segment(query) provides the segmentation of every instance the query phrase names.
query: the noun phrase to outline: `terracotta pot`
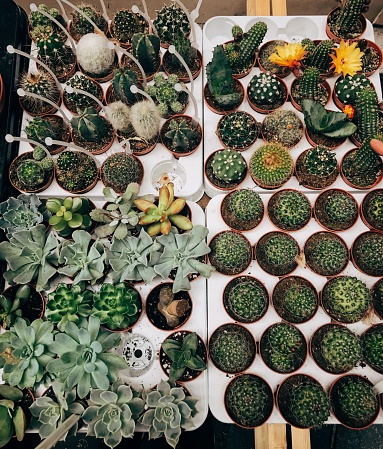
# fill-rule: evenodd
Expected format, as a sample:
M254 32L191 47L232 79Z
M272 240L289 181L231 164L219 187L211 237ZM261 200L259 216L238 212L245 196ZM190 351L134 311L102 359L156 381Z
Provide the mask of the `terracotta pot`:
M71 104L71 103L68 98L68 94L64 89L63 96L63 103L66 108L74 115L78 115L77 108L75 105ZM97 86L98 93L99 94L95 96L103 103L104 101L104 95L103 90L100 84L100 83L93 79L92 78L93 83ZM100 111L101 108L99 104L89 98L89 101L92 101L92 106L96 111Z
M383 223L376 222L372 216L370 215L369 210L372 207L371 202L374 196L378 195L383 197L383 189L374 189L368 193L364 196L359 210L361 219L366 226L372 230L379 231L383 232Z
M241 97L241 101L234 108L230 109L225 109L219 106L213 99L209 89L208 84L205 84L204 91L204 98L207 105L210 110L215 113L222 115L230 113L236 111L242 103L245 95L243 86L239 80L233 77L233 81L234 91L239 93Z
M55 170L53 168L49 176L45 175L44 184L38 188L34 190L28 190L28 188L23 188L23 186L19 184L16 171L18 166L19 166L20 162L25 161L23 160L33 159L33 152L27 152L21 154L14 159L11 164L9 170L8 174L9 180L13 187L17 190L21 192L32 193L37 193L42 191L49 187L53 180Z
M280 108L286 103L288 96L288 89L286 83L280 77L276 77L280 83L282 87L282 89L281 102L279 106L273 109L267 109L266 106L268 105L258 105L254 102L251 99L249 93L249 83L246 90L246 97L248 102L253 110L261 114L267 114L271 113Z
M379 163L379 167L378 168L380 173L376 179L372 184L365 186L361 186L354 184L349 180L344 172L344 168L343 168L345 160L349 157L356 151L357 151L357 147L353 149L349 150L343 157L341 162L340 171L341 176L344 182L352 188L357 189L362 189L362 190L374 188L376 186L381 182L383 175L382 170L383 164L381 158L377 158L377 163Z
M290 69L286 67L280 67L280 69L275 71L274 70L270 70L262 65L261 58L262 53L266 50L267 47L273 44L278 42L277 46L278 45L283 45L287 44L287 42L282 40L270 40L261 45L258 52L258 56L257 60L258 64L259 67L262 72L269 72L273 74L278 76L280 78L284 78L288 76L291 72L291 69ZM275 64L276 68L279 68L279 66Z
M290 100L292 104L298 111L302 112L302 108L300 104L296 101L293 95L293 90L296 86L299 81L296 77L292 83L290 89ZM327 94L327 101L326 103L327 105L331 98L331 88L327 81L323 80L320 84L320 88L321 87L326 90Z
M124 184L120 186L114 185L116 184L112 185L105 177L104 172L104 168L106 163L109 159L114 157L115 155L120 153L114 153L106 158L102 165L100 169L100 174L101 180L106 187L112 187L115 191L117 193L122 194L125 192L127 185ZM141 184L143 179L144 173L144 167L140 159L133 155L130 156L136 161L137 165L136 176L135 180L131 180L130 182L137 182Z
M120 67L124 67L128 66L130 70L132 70L136 73L138 80L142 82L143 80L141 72L136 64L129 58L124 54L121 56L120 63ZM145 73L147 82L153 80L154 76L159 72L161 65L161 60L158 66L154 72L149 74Z
M193 117L186 115L178 114L169 118L162 126L160 131L160 135L161 141L165 148L177 159L188 156L194 153L198 148L202 140L202 128L200 123L198 122L196 127L195 125ZM176 150L172 150L168 145L168 141L165 135L169 128L171 121L175 121L180 122L184 120L196 129L198 129L198 133L200 137L198 141L192 143L192 148L185 152L181 152Z
M186 83L190 82L188 74L184 75L185 71L184 69L175 70L169 67L171 59L171 55L168 50L164 54L162 64L163 69L167 76L173 73L177 75L180 82ZM191 71L193 80L194 80L200 75L203 65L203 56L199 50L195 49L197 54L195 59L198 61L198 65L196 69Z
M51 136L54 138L61 141L70 142L71 138L71 133L69 128L66 124L61 116L53 114L48 114L43 116L43 119L56 124L60 124L63 130L63 134L60 136ZM53 145L50 147L46 147L51 155L57 154L64 150L67 147L64 145L59 146L57 145ZM36 148L37 144L31 144L32 148ZM27 134L28 139L32 137ZM45 142L41 144L45 146Z
M223 151L225 149L220 149L215 151L209 155L205 162L204 170L205 176L205 181L207 180L213 187L223 191L229 191L235 189L240 186L245 179L248 171L248 167L246 162L242 155L243 162L245 162L246 166L243 174L237 181L228 183L223 182L216 178L214 174L212 169L212 165L214 157L219 151Z
M357 36L353 38L345 38L345 39L334 34L331 30L328 24L329 20L330 17L335 14L338 14L341 8L339 7L335 7L337 8L332 9L328 15L327 14L326 27L326 33L328 37L338 43L341 42L342 39L347 40L351 42L358 40L363 33L365 32L367 23L366 22L366 18L364 14L361 14L360 19L360 24L362 32Z

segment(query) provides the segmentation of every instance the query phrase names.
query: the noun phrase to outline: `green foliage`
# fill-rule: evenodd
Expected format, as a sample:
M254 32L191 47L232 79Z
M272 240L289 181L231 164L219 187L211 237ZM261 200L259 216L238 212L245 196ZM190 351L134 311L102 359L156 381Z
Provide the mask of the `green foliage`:
M85 76L77 74L65 83L67 85L73 88L82 90L91 94L97 98L102 97L102 92L100 92L99 86L92 79ZM73 93L69 93L65 91L64 96L71 105L74 104L74 110L77 111L77 109L84 110L89 107L97 107L96 103L93 99L86 95L74 92Z
M90 33L94 33L95 29L87 19L81 14L74 10L72 13L71 29L73 29L75 33L81 36ZM76 6L84 13L96 24L98 28L102 31L107 27L106 21L99 10L94 7L92 4L81 3Z
M231 194L229 204L230 211L237 219L249 222L255 220L261 220L264 214L264 208L262 200L258 193L252 190L248 189L238 189Z
M108 187L110 187L119 193L124 192L130 183L137 183L141 184L143 176L143 172L142 165L138 159L134 155L123 152L119 152L113 154L106 159L103 164L102 169L103 182Z
M189 21L184 11L174 1L169 5L164 5L161 10L157 11L156 17L154 21L154 25L158 33L162 43L168 44L172 44L174 40L180 36L188 36L191 30Z
M282 91L282 85L278 78L268 72L267 73L261 72L261 73L254 75L250 82L248 86L248 94L251 101L256 104L265 105L272 104L276 102L281 97Z
M369 87L371 84L368 78L364 74L360 74L351 75L348 74L344 77L339 78L336 83L335 92L339 99L343 104L348 104L354 106L356 102L356 98L360 91L367 87Z
M212 168L214 176L220 181L228 183L235 182L242 178L244 173L246 169L246 163L241 154L237 151L229 148L227 149L221 150L215 153L212 163Z
M39 26L49 26L53 23L49 18L43 15L39 10L41 10L48 13L61 23L61 24L65 26L65 21L56 8L49 8L44 4L40 4L37 11L32 11L29 16L29 22L32 28Z
M357 133L358 139L361 143L366 139L370 139L379 132L379 106L378 108L379 101L377 94L373 86L362 88L356 97L355 106L357 113L356 117L357 125Z
M275 143L283 146L287 148L291 148L298 143L303 135L303 124L296 112L289 110L277 110L266 116L263 122L262 128L262 132L265 140L270 143Z
M188 94L182 91L178 92L174 87L179 81L177 74L170 74L167 79L162 73L159 73L154 76L154 85L148 85L146 89L148 94L153 98L158 105L158 109L163 117L174 114L180 114L186 107L188 100ZM184 87L185 87L185 83L179 83Z
M198 125L189 120L180 118L172 118L168 123L168 129L164 136L167 140L167 144L172 151L177 152L187 152L192 150L195 142L199 140L201 135Z
M126 67L120 67L114 71L112 83L114 91L120 100L127 104L131 104L136 103L138 99L136 94L132 93L130 89L131 85L138 85L138 80L137 76L134 71L131 70Z
M324 178L332 174L336 170L337 164L337 160L335 154L326 148L320 146L316 146L316 147L309 149L305 154L303 161L304 166L306 171L311 175L316 176L320 178Z
M4 447L11 440L12 436L16 436L17 441L22 441L24 437L26 428L26 417L23 409L19 404L23 397L23 392L18 388L9 386L2 384L0 387L0 420L1 424L0 439L0 447Z
M25 127L25 131L29 138L38 142L43 145L45 145L45 139L50 136L53 139L61 139L63 130L62 125L59 124L43 117L38 116L29 121L27 126Z
M151 74L155 72L160 65L160 38L152 34L140 33L135 33L132 38L132 51L133 55L140 63L144 70L146 74Z
M147 28L147 24L144 18L141 16L132 12L132 11L126 9L122 9L117 11L113 19L112 24L112 28L114 37L119 41L123 43L129 43L131 40L133 35L137 33L142 33Z
M73 128L85 141L92 142L100 142L107 133L108 129L106 120L98 114L96 110L92 107L89 107L82 111L78 110L79 116L74 116L71 120L71 124Z
M243 149L248 147L258 138L258 125L256 120L249 114L242 111L236 111L226 115L218 122L217 129L217 134L222 141L225 147L235 150Z
M12 296L6 293L0 295L0 324L3 329L10 328L15 322L17 318L23 316L22 308L31 297L31 288L27 285L21 285L15 292Z
M264 314L268 305L268 293L260 282L253 279L247 279L240 282L232 288L229 291L227 299L227 308L229 311L230 316L241 322L253 322L261 318Z
M75 229L88 230L92 225L92 220L89 215L91 205L88 199L84 197L68 197L64 199L54 198L48 199L46 203L47 210L52 214L49 219L49 223L61 237L69 237Z

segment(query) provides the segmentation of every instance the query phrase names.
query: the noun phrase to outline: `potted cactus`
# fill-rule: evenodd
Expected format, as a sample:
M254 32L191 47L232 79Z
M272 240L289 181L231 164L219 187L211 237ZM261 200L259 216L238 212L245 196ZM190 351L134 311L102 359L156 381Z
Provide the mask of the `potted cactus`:
M209 356L214 365L220 370L229 374L234 374L243 372L253 363L256 353L256 346L254 338L248 329L241 325L237 324L224 324L217 328L210 337L209 344Z
M309 321L316 313L318 309L318 294L312 283L306 279L299 276L286 276L279 281L275 286L272 295L272 303L275 310L282 319L293 324L300 324Z
M260 426L265 423L271 414L273 409L273 395L272 390L266 381L260 377L254 374L240 374L230 381L226 389L224 398L226 411L235 424L245 428L252 428Z
M285 67L273 62L269 59L271 55L277 51L279 46L281 49L287 42L280 40L269 40L262 45L259 49L258 56L258 63L259 67L262 72L268 72L273 75L280 77L286 77L291 71L289 67Z
M166 48L169 44L173 44L174 40L183 36L188 37L191 30L191 26L187 16L180 6L177 3L173 2L169 5L164 5L161 9L157 11L156 17L153 23L157 31L161 41L161 45Z
M132 36L137 33L143 33L144 31L148 31L149 26L146 20L139 14L134 13L128 9L119 9L115 14L109 26L110 33L112 37L118 41L120 46L130 49L131 45Z
M101 166L101 179L104 185L111 188L116 192L122 194L127 188L129 184L134 183L142 184L144 169L140 160L132 154L124 152L119 152L108 156Z
M383 276L383 234L376 231L369 231L361 234L355 239L351 249L351 255L353 263L360 271L370 276Z
M42 117L38 116L29 121L25 129L28 138L33 140L45 146L45 139L49 137L55 140L59 140L68 142L70 139L70 134L68 126L61 117L57 115L50 114ZM49 153L53 155L58 153L64 149L64 146L56 145L55 144L50 147ZM37 146L32 143L33 148Z
M74 10L72 12L72 19L70 23L69 30L72 37L77 41L79 41L81 37L87 34L96 32L91 23L81 14L78 11ZM100 31L106 33L108 28L108 24L104 18L99 10L91 4L82 3L77 6L84 13L96 24Z
M383 373L383 360L382 356L383 352L383 324L379 323L370 327L362 334L361 339L361 343L363 356L363 360L371 367L376 371L381 374Z
M334 231L342 231L348 229L354 225L358 218L358 205L354 197L349 193L340 189L328 189L320 194L317 198L314 205L314 215L319 224L327 230Z
M283 189L273 194L269 200L267 207L267 211L269 218L275 226L284 231L293 231L301 229L311 220L311 205L307 196L297 190L291 189Z
M223 304L226 311L231 318L241 323L252 323L261 319L267 311L269 302L269 296L266 288L259 280L249 276L238 276L231 280L225 287L223 294Z
M56 8L49 8L44 4L40 4L37 11L33 11L29 14L28 21L29 29L32 30L36 27L41 26L48 26L52 25L55 29L59 29L56 24L52 23L50 19L42 14L39 10L47 12L52 16L64 26L66 26L66 22L62 16Z
M247 98L252 109L262 114L267 114L272 112L281 107L287 100L288 92L286 84L278 77L268 72L261 72L261 73L254 75L247 87Z
M221 142L224 147L239 151L247 150L257 139L260 125L254 117L248 113L243 111L236 111L225 115L220 119L217 125L216 133Z
M228 148L215 151L208 157L205 163L205 175L208 181L215 187L222 190L231 190L235 188L245 179L247 172L247 165L245 160L241 153L232 149Z
M357 73L353 75L348 74L344 77L342 76L337 79L334 85L333 94L333 100L335 104L339 109L343 110L345 106L349 105L350 106L355 107L356 102L356 98L360 91L367 87L371 86L371 82L365 75L360 73Z
M382 124L379 115L379 99L376 91L373 86L369 86L362 88L356 97L355 104L355 108L356 112L355 121L357 128L356 132L351 137L351 139L356 146L360 147L365 141L372 138L379 133L382 134Z
M342 325L334 323L330 323L322 326L317 329L311 337L310 346L310 352L312 357L319 367L325 371L332 374L343 374L355 367L360 361L362 356L361 343L359 337L346 327Z
M68 93L64 88L63 97L63 103L67 109L75 115L77 115L79 110L84 110L89 107L93 107L96 111L100 110L100 105L91 98L83 94L74 92ZM92 95L102 102L103 100L103 91L101 85L96 81L82 74L77 74L66 82L66 85L76 89L82 90Z
M151 80L158 71L161 63L160 40L157 35L151 34L145 33L137 33L132 36L132 55L138 60L144 71L148 81ZM126 67L135 72L139 80L142 80L142 75L137 65L130 59L123 56L121 60L121 66Z
M161 140L166 149L168 149L176 158L189 155L196 151L200 144L202 139L202 128L199 122L196 122L193 117L184 115L177 115L168 119L162 126L160 133Z
M290 149L299 143L303 136L303 124L296 112L289 110L277 110L266 116L262 124L262 136L265 142L282 145L286 148Z
M379 231L383 231L383 218L382 214L383 200L383 189L375 189L365 195L362 201L360 209L360 214L364 224L372 230Z
M339 42L343 39L354 40L359 38L364 32L366 28L366 19L363 14L368 8L368 3L364 0L345 0L340 7L335 8L328 14L326 24L326 32L329 38Z
M255 248L255 258L262 269L268 273L275 276L283 276L288 274L295 270L298 265L297 259L300 254L300 249L298 243L293 237L286 233L278 231L273 231L263 235L258 241Z
M262 220L264 213L264 206L260 195L255 191L248 189L237 189L226 195L222 201L220 209L222 218L228 226L235 230L242 231L246 231L255 228Z
M313 67L318 69L320 73L321 77L325 78L333 75L333 71L331 67L330 67L332 60L331 56L334 52L334 43L331 39L323 40L314 40L314 41L309 38L303 38L301 43L305 50L306 54L302 62L301 67L304 71L306 67Z
M138 93L133 93L130 89L132 85L135 85L141 89L142 87L135 72L127 67L118 67L114 72L112 81L106 92L106 100L107 104L117 101L121 101L128 105L133 104L142 99L142 95Z
M250 264L252 260L252 248L248 239L237 231L222 231L212 238L209 245L211 251L209 254L209 258L210 262L218 272L228 275L234 275L239 274L245 270Z
M329 280L324 286L321 294L322 306L325 311L329 314L331 318L342 323L354 323L363 319L366 315L370 307L371 298L369 290L364 282L352 276L338 276Z
M301 331L293 325L282 322L273 324L264 331L261 337L259 345L261 357L267 366L274 371L285 374L294 372L304 364L307 354L307 346L305 338Z
M375 311L380 318L382 318L383 316L383 280L381 279L380 279L373 285L370 291L370 294L372 299L372 303Z
M381 66L383 58L382 51L379 45L372 41L365 39L359 39L357 42L357 47L364 53L362 57L362 73L366 76L370 76Z
M320 231L311 235L306 241L304 247L304 253L306 261L306 265L317 274L328 277L339 275L347 266L349 261L349 253L347 245L341 237L334 233L325 231Z

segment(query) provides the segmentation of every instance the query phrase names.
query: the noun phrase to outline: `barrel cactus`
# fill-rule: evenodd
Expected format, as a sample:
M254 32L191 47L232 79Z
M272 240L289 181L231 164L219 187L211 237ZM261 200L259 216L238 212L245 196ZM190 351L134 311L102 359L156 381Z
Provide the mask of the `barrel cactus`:
M159 68L160 64L160 39L156 35L143 33L135 33L132 38L132 53L138 60L147 75L155 72Z
M339 100L344 104L348 104L354 106L356 102L356 98L359 92L363 89L370 86L371 84L369 80L366 76L362 74L358 74L352 75L347 74L346 76L339 79L336 83L335 88L335 92Z
M88 107L83 111L79 111L79 116L74 116L71 120L71 125L81 137L85 140L89 142L100 142L102 138L106 135L108 129L106 120L98 114L96 110L92 107Z
M227 149L216 152L213 158L212 164L212 168L214 176L219 180L225 183L230 183L235 182L241 179L246 170L246 163L243 158L241 154L235 150L230 149Z
M268 71L267 73L262 72L253 76L248 86L248 94L251 101L256 104L266 105L275 103L280 97L282 93L282 84L275 75L271 75Z
M154 25L163 44L171 44L175 38L181 35L189 36L191 29L189 21L185 12L181 9L179 5L173 2L169 5L164 5L161 10L157 11L156 17L154 21Z

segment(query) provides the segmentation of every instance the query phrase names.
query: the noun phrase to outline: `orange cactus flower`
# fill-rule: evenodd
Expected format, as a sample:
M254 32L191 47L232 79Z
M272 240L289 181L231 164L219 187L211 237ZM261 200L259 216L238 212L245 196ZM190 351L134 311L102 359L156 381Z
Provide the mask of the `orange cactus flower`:
M345 113L350 120L354 118L355 114L355 110L353 106L349 105L347 105L343 108L342 112Z

